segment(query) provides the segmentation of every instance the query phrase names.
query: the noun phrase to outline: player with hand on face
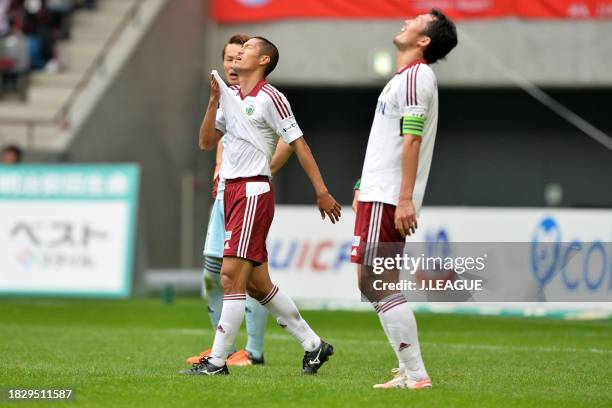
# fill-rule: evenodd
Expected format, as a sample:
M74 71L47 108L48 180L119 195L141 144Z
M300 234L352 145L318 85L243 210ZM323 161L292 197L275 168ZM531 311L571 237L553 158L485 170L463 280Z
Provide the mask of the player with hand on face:
M377 384L374 388L407 388L412 389L429 388L432 384L421 357L415 317L402 292L390 290L374 294L364 284L367 267L371 265L375 256L380 256L379 243L398 243L401 247L408 236L414 233L417 227L417 216L422 204L433 153L438 117L438 98L436 77L429 65L445 57L458 44L455 24L437 9L407 21L393 40L397 50L397 73L387 84L379 96L371 129L359 188L353 247L350 260L360 266L360 290L370 301L377 312L386 335L398 359L399 367L393 370L393 379L383 384ZM388 276L397 278L399 272L391 270Z
M293 301L272 283L267 269L257 267L267 262L266 238L273 218L274 206L270 164L279 139L291 145L301 165L312 183L322 217L328 216L334 224L340 218L340 206L327 190L317 165L296 121L289 103L283 94L264 80L275 68L279 58L278 50L269 40L256 36L245 43L235 59L233 67L239 77L239 87L236 91L237 101L242 111L217 113L221 91L215 77L211 78L211 97L201 131L201 146L211 150L222 137L226 138L221 176L225 180L224 205L226 238L221 273L221 283L224 290L223 306L210 357L202 359L198 365L183 373L201 375L221 375L229 373L226 362L244 315L246 293L260 301L276 319L280 326L290 332L305 350L302 365L304 374L315 374L333 353L333 347L321 339L301 316ZM237 115L248 114L248 121L256 133L243 129L238 133L236 123Z
M217 327L221 312L223 301L223 289L220 282L220 275L223 256L223 249L225 238L224 211L223 199L225 184L219 175L223 161L223 154L224 138L217 143L216 162L213 179L213 195L214 203L209 220L204 249L204 283L206 295L208 302L208 311L213 331ZM263 348L263 341L268 312L259 302L251 297L247 297L246 304L246 315L247 343L244 349L236 351L235 344L227 361L227 365L242 366L264 363ZM238 74L232 69L233 62L244 43L251 37L242 33L232 36L224 47L222 55L225 78L233 89L238 89ZM277 149L271 163L271 170L273 174L285 163L292 153L292 148L280 140ZM201 359L209 356L212 350L208 349L186 360L187 364L198 365ZM267 268L267 263L264 263L257 268ZM223 114L218 110L219 115Z

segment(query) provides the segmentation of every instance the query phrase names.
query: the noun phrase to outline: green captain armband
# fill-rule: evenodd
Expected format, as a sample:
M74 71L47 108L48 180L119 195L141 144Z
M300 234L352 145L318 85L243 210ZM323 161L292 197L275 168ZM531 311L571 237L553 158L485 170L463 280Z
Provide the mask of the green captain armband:
M358 179L355 184L353 189L355 190L359 190L360 189L360 185L361 179Z
M403 136L408 134L418 136L422 136L423 131L425 122L425 116L407 115L401 118L400 123L401 135Z

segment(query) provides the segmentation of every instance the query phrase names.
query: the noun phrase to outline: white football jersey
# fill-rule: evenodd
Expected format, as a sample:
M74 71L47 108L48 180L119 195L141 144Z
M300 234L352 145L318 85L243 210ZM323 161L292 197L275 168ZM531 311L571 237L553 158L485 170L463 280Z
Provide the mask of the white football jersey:
M248 95L242 96L238 85L231 88L231 95L222 94L222 98L226 96L236 98L239 107L256 131L254 136L246 133L245 128L236 125L237 116L235 111L228 127L229 116L226 107L217 111L216 123L215 127L224 134L225 143L220 176L223 180L262 175L271 177L270 162L276 149L279 137L281 137L285 143L289 144L303 135L295 119L288 101L284 95L262 79Z
M438 117L438 106L437 83L434 72L424 61L420 60L401 69L387 84L379 96L368 142L361 180L359 200L365 202L381 202L397 206L402 178L402 162L403 134L410 134L422 137L420 148L415 186L413 192L413 202L417 213L421 207L431 164L435 141Z

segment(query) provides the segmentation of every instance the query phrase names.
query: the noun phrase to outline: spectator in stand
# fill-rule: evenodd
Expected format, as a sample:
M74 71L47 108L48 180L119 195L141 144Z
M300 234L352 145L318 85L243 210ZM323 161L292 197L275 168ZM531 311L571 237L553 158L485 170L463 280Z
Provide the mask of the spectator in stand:
M75 8L75 0L47 0L47 5L50 15L51 26L54 31L54 37L57 39L70 39L70 31L72 16L72 14Z
M14 145L10 145L3 148L2 153L2 164L9 165L17 164L21 162L23 153L21 149Z
M30 53L31 69L43 69L49 61L53 59L54 55L54 44L49 12L46 6L46 0L23 0L24 11L22 28L24 33L28 38Z
M0 0L0 38L8 34L11 30L11 25L9 15L12 0Z

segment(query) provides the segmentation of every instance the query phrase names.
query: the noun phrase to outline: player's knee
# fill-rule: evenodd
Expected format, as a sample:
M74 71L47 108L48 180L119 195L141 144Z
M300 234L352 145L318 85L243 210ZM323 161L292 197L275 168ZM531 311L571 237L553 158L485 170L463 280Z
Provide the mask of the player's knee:
M234 289L235 289L236 283L237 283L235 278L230 274L225 273L221 273L220 283L222 288L226 291L230 291Z
M266 294L262 292L258 286L252 282L248 282L247 287L247 293L253 298L257 300L262 300L266 295Z

